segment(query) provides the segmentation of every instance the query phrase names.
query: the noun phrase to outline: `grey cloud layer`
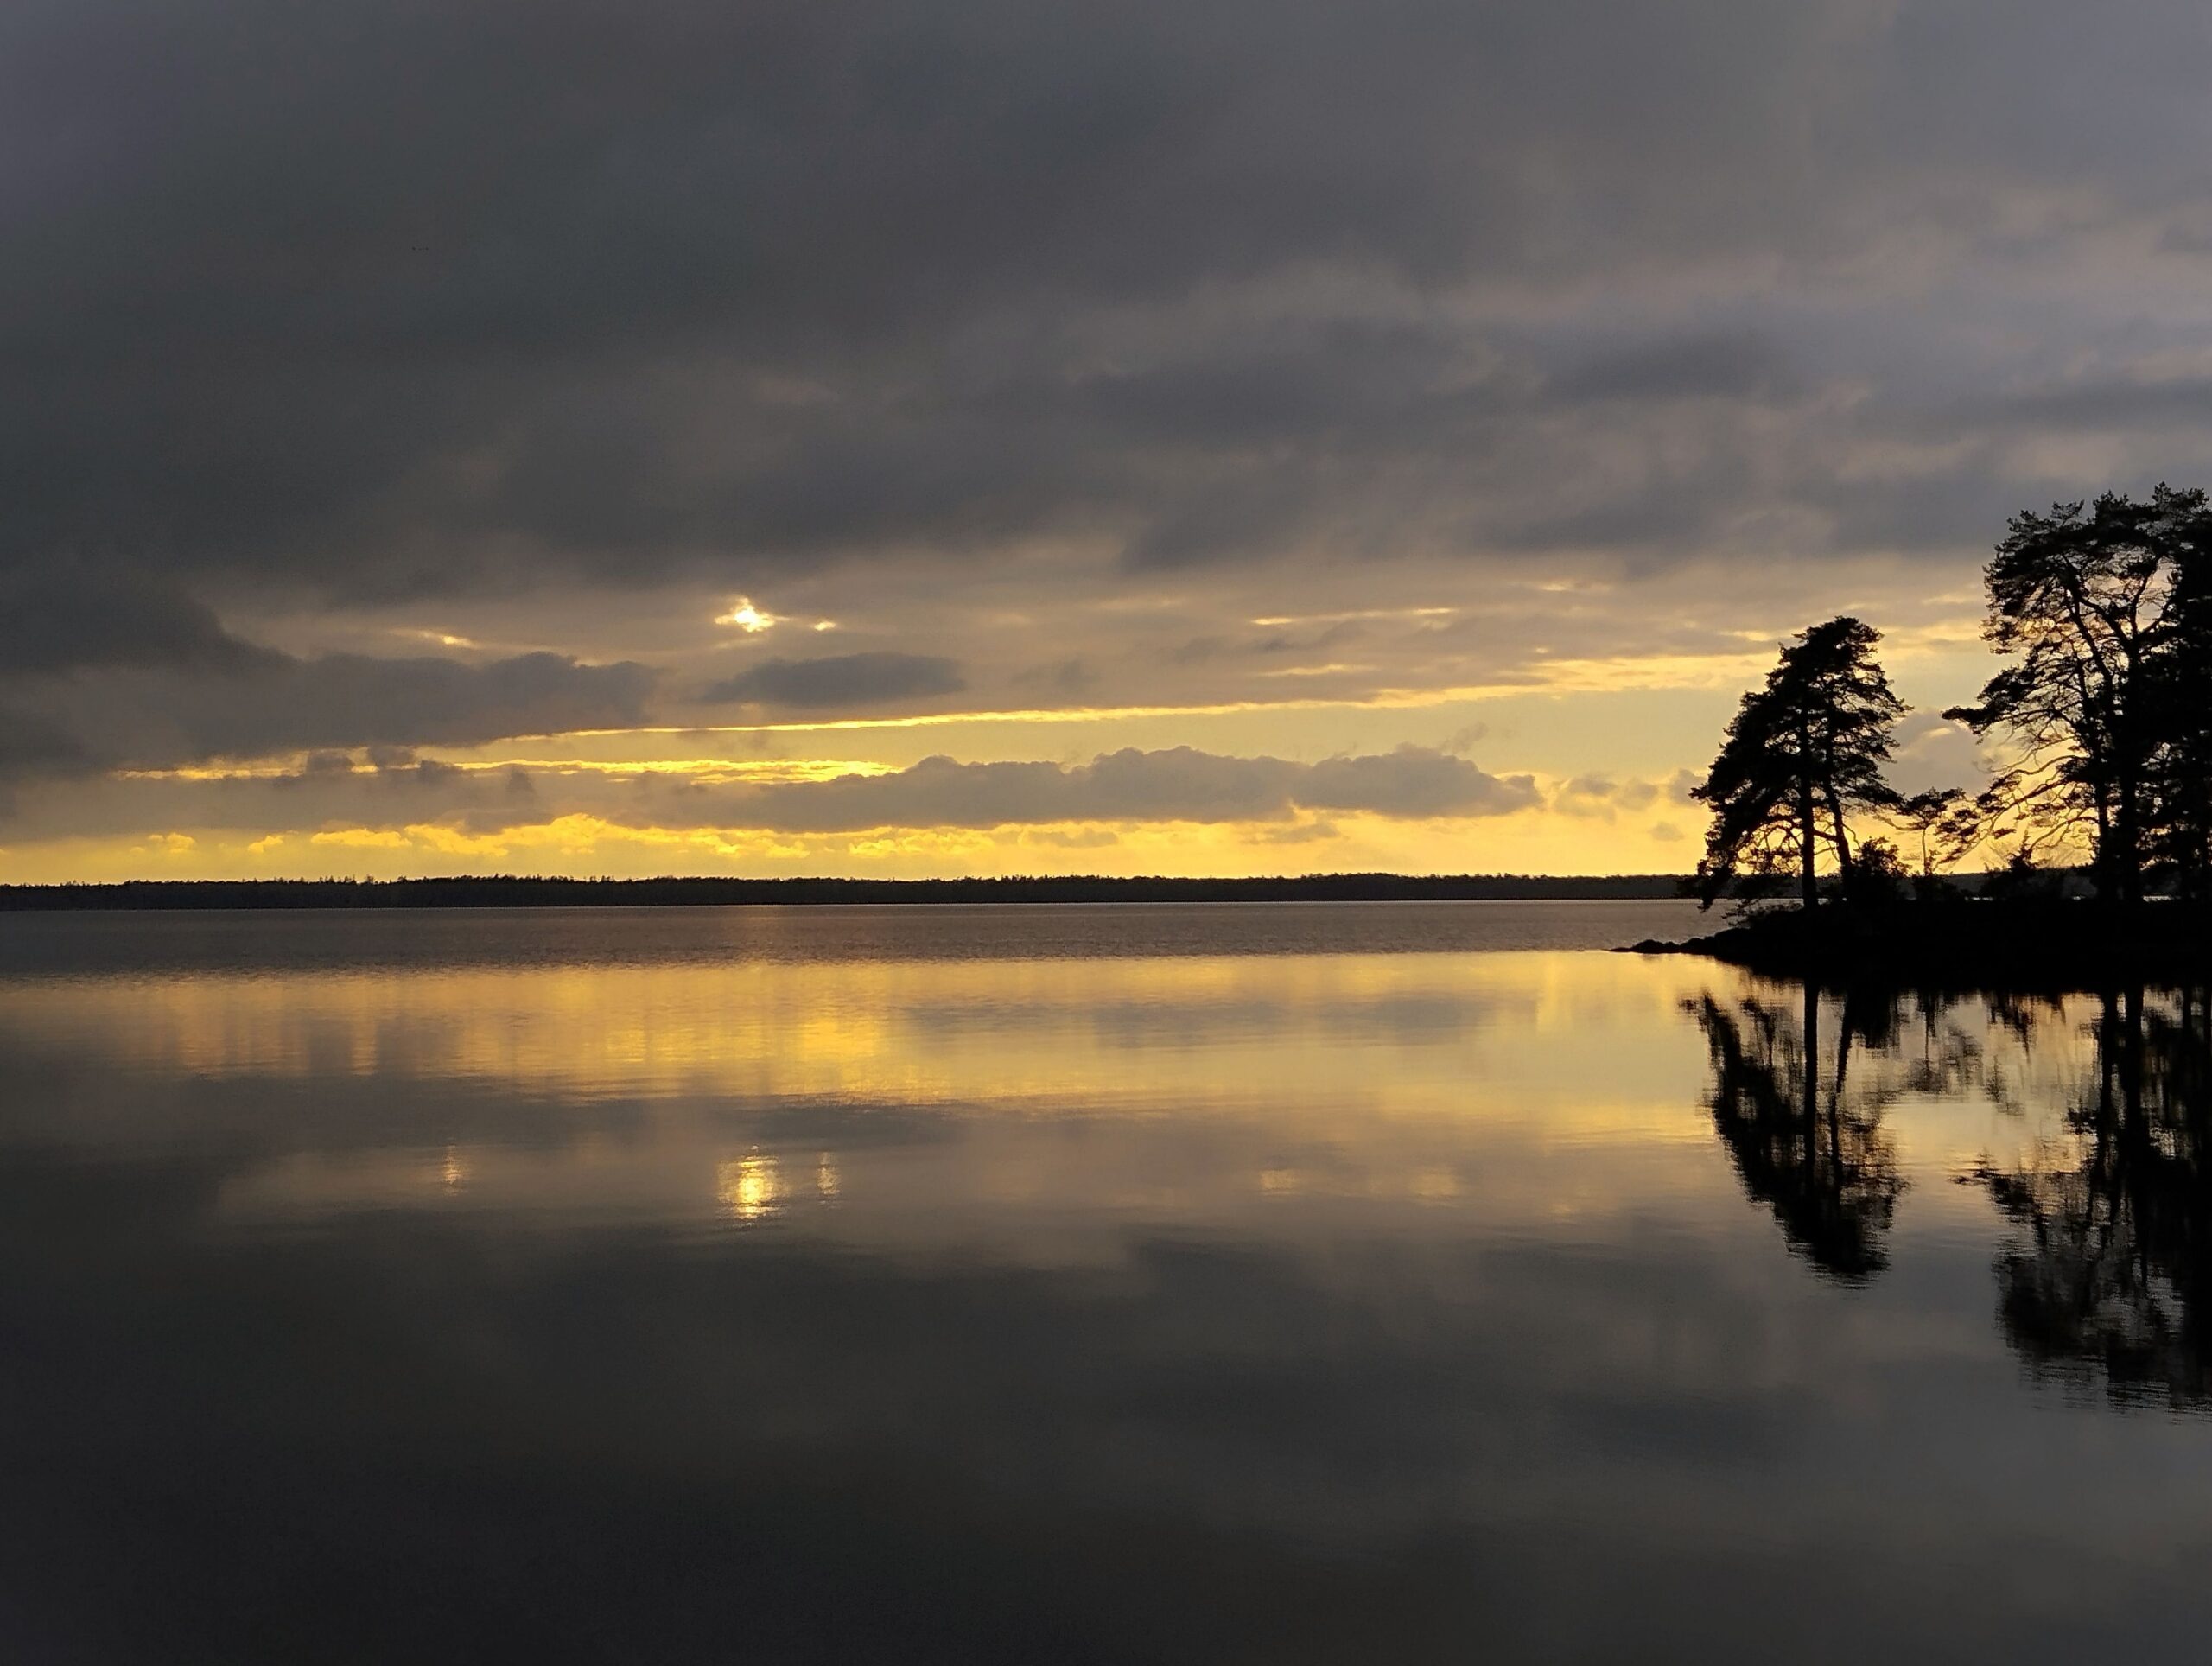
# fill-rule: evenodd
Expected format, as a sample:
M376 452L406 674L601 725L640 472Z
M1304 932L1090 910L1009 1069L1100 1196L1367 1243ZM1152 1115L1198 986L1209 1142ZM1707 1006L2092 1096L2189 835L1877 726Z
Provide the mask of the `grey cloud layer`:
M1279 819L1298 810L1370 812L1399 817L1493 815L1533 805L1538 797L1527 777L1493 777L1463 758L1407 746L1387 754L1338 758L1308 765L1270 757L1238 758L1181 747L1148 752L1126 748L1072 768L1046 762L963 763L938 756L890 775L757 788L732 798L733 824L790 832L831 832L895 826L990 827L1021 823L1103 820L1229 822Z
M593 664L543 651L474 664L436 656L382 658L346 653L299 657L233 635L209 607L144 567L73 559L0 573L0 786L13 779L81 775L114 767L157 767L320 749L448 745L643 722L656 675L642 664Z
M799 660L772 658L708 686L697 697L706 703L749 703L797 710L850 709L959 692L967 686L957 662L946 658L890 652L869 652Z
M2200 327L2212 127L2201 7L2153 0L2093 16L2067 2L1764 0L1073 3L645 0L620 8L526 4L24 0L0 20L0 141L13 161L0 207L11 256L0 279L0 491L10 563L110 549L170 568L192 591L275 582L348 597L711 569L729 576L991 547L1037 533L1096 537L1141 568L1241 558L1605 549L1649 559L1745 542L1793 551L1980 541L2018 501L2088 484L2059 449L2020 436L2104 435L2157 383L2166 406L2138 465L2185 474L2212 457L2212 411L2165 361Z
M1387 754L1341 756L1313 762L1216 754L1184 747L1150 751L1123 749L1074 766L1044 761L965 763L938 755L890 774L770 784L702 784L651 774L630 780L520 769L469 772L435 763L397 761L373 771L354 770L346 759L318 760L296 773L227 779L114 781L99 787L101 830L139 833L150 825L277 831L312 830L327 824L387 826L439 821L486 832L578 812L630 823L804 835L919 827L981 829L1075 822L1282 823L1301 812L1366 813L1399 819L1489 817L1539 806L1541 796L1529 776L1494 776L1459 756L1408 745Z
M1713 651L1799 623L1812 596L1869 614L1948 591L2022 504L2212 470L2212 63L2200 0L2088 10L2070 0L642 0L612 5L350 0L23 0L1 10L0 783L77 779L82 818L19 795L52 831L93 824L106 768L730 717L903 709L963 692L977 705L1187 703L1539 681L1546 659ZM1523 788L1417 754L1302 764L1153 753L1084 765L930 765L875 782L721 793L772 825L1122 814L1479 813L1522 803ZM804 625L726 654L695 604L709 586L841 625L838 654L785 653ZM378 657L379 631L434 597L493 647L468 658ZM1452 603L1456 618L1255 626L1251 615ZM1593 779L1557 804L1599 817L1645 808ZM439 779L427 801L471 804L512 785ZM696 640L638 626L652 611L700 620ZM1116 600L1197 597L1182 610L1109 614ZM1939 734L1915 758L1931 777L1959 748ZM300 786L300 804L357 790L334 777Z
M211 671L190 658L86 676L25 676L0 668L0 779L87 774L111 768L168 768L213 759L246 759L316 749L470 744L500 738L638 724L655 680L649 668L629 662L594 665L544 652L474 664L441 658L378 658L339 653L303 658L234 642Z
M230 634L211 608L154 572L61 558L53 563L0 572L0 680L97 669L190 668L234 673L274 664L277 658Z

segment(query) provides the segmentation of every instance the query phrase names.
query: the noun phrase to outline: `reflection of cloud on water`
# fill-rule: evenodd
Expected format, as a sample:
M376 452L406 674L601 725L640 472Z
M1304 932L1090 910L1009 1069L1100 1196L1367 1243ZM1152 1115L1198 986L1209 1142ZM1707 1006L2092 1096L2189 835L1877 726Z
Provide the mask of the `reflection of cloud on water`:
M995 1003L982 1008L951 1001L918 1003L901 1011L909 1045L925 1049L953 1040L1064 1024L1078 1015L1087 1040L1105 1047L1132 1050L1224 1044L1244 1039L1319 1033L1355 1044L1428 1045L1459 1040L1489 1025L1531 1024L1538 1012L1536 992L1411 986L1398 991L1313 989L1271 995L1261 991L1179 989L1172 982L1139 999L1103 998L1081 1003L1076 1015L1066 1001Z

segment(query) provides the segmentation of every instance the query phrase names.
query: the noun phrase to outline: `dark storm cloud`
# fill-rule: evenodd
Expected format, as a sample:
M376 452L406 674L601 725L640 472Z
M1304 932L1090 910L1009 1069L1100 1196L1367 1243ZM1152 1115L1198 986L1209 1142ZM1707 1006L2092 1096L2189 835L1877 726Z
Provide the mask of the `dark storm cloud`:
M594 665L546 652L475 664L440 658L381 659L348 654L283 660L268 672L226 685L204 681L180 687L168 713L197 754L251 757L308 747L348 747L393 743L464 745L505 737L633 725L642 721L653 677L646 667L631 663Z
M21 693L10 743L0 747L0 777L82 773L110 768L167 768L214 759L245 759L296 752L366 747L395 761L415 745L466 745L499 738L636 724L642 721L655 677L648 668L628 662L594 665L543 652L478 664L434 658L383 659L340 653L302 658L239 643L213 675L193 664L30 680Z
M99 765L80 741L43 716L0 707L0 816L13 815L16 806L13 785L24 781L84 776L97 773Z
M44 566L0 571L0 677L22 677L93 668L191 668L226 673L272 666L279 658L230 635L207 605L181 593L158 575L62 561Z
M344 652L302 658L233 636L210 608L152 570L73 558L0 571L0 684L12 692L0 722L0 780L98 773L105 767L156 767L326 747L410 747L640 722L656 677L639 663L596 666L550 652L472 664L423 655L391 660Z
M949 658L890 652L872 652L802 660L772 658L707 687L696 697L708 703L745 703L800 710L868 707L908 699L958 692L967 687L957 663Z
M1785 525L1797 550L1849 545L1821 493L1841 453L2018 370L2009 338L2067 352L2121 326L2170 337L2156 300L2123 308L2156 251L2185 262L2210 223L2202 10L2167 0L2094 19L2076 6L1763 0L1067 3L652 0L598 5L23 0L0 18L0 219L10 254L0 277L0 488L12 565L43 568L68 549L117 550L224 607L270 586L354 599L716 569L722 578L931 552L972 560L1030 534L1103 537L1141 565L1497 547L1675 554L1745 526ZM2060 311L2005 336L1986 286L2103 250ZM1999 458L1913 467L1955 496L2009 502ZM1736 411L1652 435L1654 403ZM149 652L148 626L115 617L122 642L93 656Z

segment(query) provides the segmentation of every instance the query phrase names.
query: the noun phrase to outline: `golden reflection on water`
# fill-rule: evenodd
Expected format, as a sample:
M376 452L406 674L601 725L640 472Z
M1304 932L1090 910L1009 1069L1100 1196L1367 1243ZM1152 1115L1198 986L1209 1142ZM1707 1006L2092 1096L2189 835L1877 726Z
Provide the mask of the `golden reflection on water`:
M375 1108L340 1150L288 1152L226 1183L226 1205L242 1215L416 1205L435 1194L461 1208L685 1213L704 1198L727 1223L794 1228L793 1186L844 1206L804 1229L909 1237L976 1230L977 1221L1141 1216L1241 1230L1351 1208L1479 1222L1485 1230L1624 1216L1659 1198L1726 1199L1734 1180L1715 1153L1706 1046L1684 1001L1739 998L1743 980L1703 962L1592 953L1465 953L938 961L860 960L318 971L283 977L226 973L22 982L0 989L0 1035L99 1059L124 1078L197 1079L238 1115L282 1090L321 1096L372 1086ZM1932 1179L2047 1135L2048 1122L2011 1117L1986 1094L1907 1093L1893 1124L1905 1167ZM1994 1024L1979 1040L1991 1074L2022 1103L2044 1103L2081 1065L2063 1023L2031 1050ZM1913 1206L1923 1218L1980 1205L1924 1185Z
M716 1192L726 1215L741 1224L752 1224L768 1219L779 1212L784 1189L776 1160L755 1153L718 1165Z
M1636 1028L1643 1045L1694 1056L1670 1003L1676 996L1635 963L1598 955L1377 955L941 963L858 962L303 974L288 978L213 974L36 986L10 991L5 1005L45 1033L98 1033L106 1056L126 1068L165 1075L474 1081L582 1100L709 1094L839 1095L881 1101L1158 1100L1204 1080L1203 1097L1372 1084L1376 1051L1395 1056L1393 1093L1456 1104L1476 1067L1567 1030ZM1637 1092L1643 1072L1618 1048L1560 1056L1590 1092Z

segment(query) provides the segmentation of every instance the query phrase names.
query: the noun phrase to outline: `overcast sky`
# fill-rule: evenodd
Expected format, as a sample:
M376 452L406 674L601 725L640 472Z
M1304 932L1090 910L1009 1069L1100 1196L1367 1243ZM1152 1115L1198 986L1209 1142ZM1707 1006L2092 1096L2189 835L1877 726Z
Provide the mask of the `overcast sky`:
M1928 713L1979 684L1977 568L2017 509L2212 474L2212 21L2202 2L1302 0L537 3L13 0L0 26L0 878L468 871L949 873L1685 868L1703 824L1681 790L1780 637L1845 607L1879 626L1908 698L1907 785L1967 779L1974 749Z

